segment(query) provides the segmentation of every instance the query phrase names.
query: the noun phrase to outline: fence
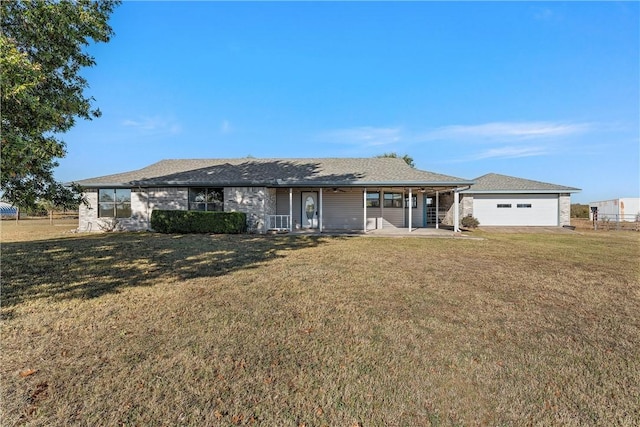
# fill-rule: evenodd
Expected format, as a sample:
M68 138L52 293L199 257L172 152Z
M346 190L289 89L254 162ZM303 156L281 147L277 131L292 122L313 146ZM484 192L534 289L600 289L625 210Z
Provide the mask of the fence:
M602 230L608 231L615 230L623 230L640 231L640 214L627 214L623 215L613 214L599 214L597 220L589 219L572 219L571 224L583 229Z

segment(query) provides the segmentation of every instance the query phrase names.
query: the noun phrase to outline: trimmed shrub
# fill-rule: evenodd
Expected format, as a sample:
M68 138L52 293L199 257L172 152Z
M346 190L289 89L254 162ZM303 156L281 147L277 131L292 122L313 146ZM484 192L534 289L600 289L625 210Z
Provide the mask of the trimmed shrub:
M153 210L151 217L151 228L155 231L162 233L205 233L228 234L236 234L246 232L246 214L241 212L214 212L171 210Z
M468 228L476 228L480 225L479 221L475 218L471 216L467 216L467 217L462 218L461 223L462 226Z

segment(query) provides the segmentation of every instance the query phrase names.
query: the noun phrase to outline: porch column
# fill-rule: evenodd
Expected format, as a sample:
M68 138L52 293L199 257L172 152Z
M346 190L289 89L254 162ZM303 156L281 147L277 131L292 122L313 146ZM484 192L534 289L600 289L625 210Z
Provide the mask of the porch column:
M454 211L453 215L454 223L454 232L460 232L459 225L459 193L457 187L454 191Z
M436 194L435 203L435 209L436 213L435 224L435 228L438 229L439 229L439 191L436 191L435 196Z
M368 189L364 188L363 193L363 229L366 234L367 231L367 190Z
M289 188L289 231L291 232L293 231L293 227L292 208L292 188Z
M319 193L319 232L322 233L323 229L323 188L321 187L320 186Z
M402 199L403 217L403 227L406 227L406 216L405 212L406 204L406 195L405 190L403 187Z
M409 195L408 200L409 198L408 209L408 231L411 232L412 230L412 189L413 188L409 187Z
M380 213L381 221L380 228L383 228L384 226L384 193L383 189L379 189L379 193Z

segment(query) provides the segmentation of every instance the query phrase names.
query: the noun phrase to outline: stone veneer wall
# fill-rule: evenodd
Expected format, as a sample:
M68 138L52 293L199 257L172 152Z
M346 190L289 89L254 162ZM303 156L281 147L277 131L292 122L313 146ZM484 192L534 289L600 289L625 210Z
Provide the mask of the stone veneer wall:
M92 232L130 230L130 231L145 230L148 228L147 202L147 194L146 189L131 190L131 202L132 216L129 218L118 218L115 222L111 219L107 218L98 218L98 189L88 189L83 192L89 206L81 204L79 210L79 221L78 232Z
M243 212L247 215L247 226L249 232L256 232L263 233L267 231L267 215L275 215L276 211L276 189L263 187L226 187L224 190L224 210Z
M469 216L473 216L473 195L469 194L462 195L461 193L460 198L460 219Z
M560 193L559 196L559 225L561 226L566 225L570 225L571 198L570 193Z
M188 188L179 188L169 187L167 188L131 189L131 196L132 218L118 218L115 230L137 231L150 229L150 216L153 209L174 210L188 210ZM276 211L276 189L263 187L226 187L224 191L224 210L243 212L247 214L247 220L249 231L264 233L267 227L266 220L268 215L274 215ZM98 218L98 189L87 189L84 194L90 206L80 206L78 232L97 232L109 230L113 226L111 219Z
M452 226L454 221L453 209L454 203L454 196L452 192L439 193L439 202L440 210L446 212L442 219L441 224L449 226Z

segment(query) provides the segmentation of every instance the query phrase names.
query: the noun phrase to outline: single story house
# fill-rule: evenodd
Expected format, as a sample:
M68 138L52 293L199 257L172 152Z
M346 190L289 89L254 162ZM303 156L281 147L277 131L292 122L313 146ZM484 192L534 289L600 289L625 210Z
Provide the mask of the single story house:
M569 187L493 173L489 173L473 180L474 184L468 189L461 191L462 216L470 215L479 220L481 226L557 226L570 225L571 193L581 191L577 188Z
M458 192L470 186L473 181L412 168L401 159L392 158L257 159L253 158L234 159L198 159L164 160L139 170L77 181L84 188L88 206L81 205L79 215L79 231L99 231L111 226L114 219L118 222L117 228L129 230L145 230L150 228L151 212L155 209L169 209L215 211L238 211L247 213L248 228L252 231L289 230L304 228L323 230L354 230L365 231L385 227L422 227L444 223L456 228L459 221ZM443 212L436 222L437 211Z
M272 230L290 230L301 229L366 231L379 228L405 228L450 226L458 232L461 215L485 215L482 205L477 203L489 194L482 183L487 176L479 178L480 190L474 194L475 181L411 168L402 159L387 158L257 159L253 158L234 159L190 159L164 160L138 170L77 181L84 189L88 205L81 205L79 215L79 231L98 231L113 227L125 230L150 230L151 212L155 209L167 209L213 211L238 211L247 213L248 230L262 233ZM537 213L538 201L545 203L555 193L556 211L555 224L548 221L538 225L562 225L569 222L570 193L578 189L538 183L526 186L531 197L522 201ZM490 187L496 200L509 196L511 201L525 194L507 185L500 190ZM504 184L535 182L512 178L499 180ZM492 222L485 216L486 226Z

